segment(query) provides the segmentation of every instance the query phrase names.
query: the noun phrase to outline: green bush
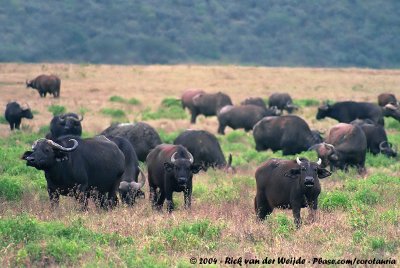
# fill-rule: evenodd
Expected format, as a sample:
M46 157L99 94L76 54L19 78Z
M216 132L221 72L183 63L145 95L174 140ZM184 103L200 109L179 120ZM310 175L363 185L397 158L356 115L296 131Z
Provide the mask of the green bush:
M4 116L0 115L0 124L8 124L8 123Z
M355 195L354 200L362 203L368 205L372 205L377 203L379 199L379 195L376 192L369 188L365 188L363 189L358 191Z
M300 107L304 107L317 106L319 105L319 100L313 99L297 99L293 100L293 103L298 106Z
M167 119L187 119L188 115L185 113L180 104L180 101L176 99L169 98L165 98L161 103L160 107L154 112L149 108L147 108L141 112L141 114L142 120L146 120Z
M125 118L126 116L125 112L123 110L117 109L108 108L104 108L99 111L103 114L116 118Z
M0 197L4 198L7 200L20 200L24 191L25 188L26 190L26 185L24 185L25 183L21 181L16 179L15 177L11 177L2 175L1 177L0 175Z
M59 115L65 113L66 113L66 108L64 106L58 105L52 105L48 107L48 111L52 113L54 117L55 116Z
M289 218L289 217L282 213L275 213L277 214L273 214L267 218L267 224L271 224L273 229L272 229L274 234L277 235L282 236L287 238L288 237L292 234L293 234L296 228L295 227L294 223L293 218Z
M350 207L351 205L350 201L350 197L347 193L340 191L337 190L325 193L321 193L320 197L319 198L319 202L321 209L331 211L329 210L334 210L338 208L346 209Z
M113 95L115 96L111 96L109 99L110 102L115 102L128 104L133 105L138 105L142 103L137 99L135 98L126 99L120 96Z

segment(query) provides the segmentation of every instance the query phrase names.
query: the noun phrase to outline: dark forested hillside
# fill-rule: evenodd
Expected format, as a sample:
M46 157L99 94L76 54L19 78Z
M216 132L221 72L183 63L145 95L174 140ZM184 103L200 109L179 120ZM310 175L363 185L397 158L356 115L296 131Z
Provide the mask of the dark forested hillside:
M149 0L143 1L121 0L108 1L104 0L81 0L58 1L37 0L33 1L15 0L0 0L0 61L16 61L29 62L52 61L135 64L170 63L225 63L279 66L353 66L383 68L396 68L400 66L399 46L400 42L400 1L396 0L381 1L377 0L248 0L244 1L212 0Z

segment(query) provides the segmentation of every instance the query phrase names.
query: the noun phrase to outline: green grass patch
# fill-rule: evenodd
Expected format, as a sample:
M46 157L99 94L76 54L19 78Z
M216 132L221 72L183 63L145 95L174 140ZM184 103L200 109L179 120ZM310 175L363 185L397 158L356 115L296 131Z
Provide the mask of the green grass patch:
M110 116L114 118L126 118L126 115L124 111L120 109L106 108L104 108L99 111L104 115Z
M133 105L140 105L141 103L138 99L134 98L126 99L120 96L118 96L114 95L109 98L109 101L112 102L123 103Z
M388 129L396 130L400 130L400 122L393 118L389 117L386 117L384 118L385 122L385 128Z
M349 194L339 190L336 190L325 193L323 191L319 197L319 202L321 209L325 210L330 211L340 208L342 209L346 209L350 207L351 205L350 198Z
M54 117L55 116L62 114L67 112L65 111L67 111L65 107L60 105L51 105L48 107L48 111L52 113Z
M274 234L280 236L287 238L291 236L295 231L296 230L293 218L289 218L286 214L280 213L275 213L268 217L265 224L270 225L271 225Z
M297 99L293 100L293 103L297 106L301 107L305 107L318 106L319 104L319 100L313 99Z
M157 129L157 131L163 143L172 144L173 144L174 141L179 135L182 131L183 130L179 130L167 133L165 130L161 129Z
M211 221L207 219L203 219L192 222L183 221L179 225L170 227L166 229L161 230L155 234L153 234L153 240L150 244L149 251L155 253L172 250L182 252L188 252L192 250L204 251L212 251L216 249L221 236L221 233L224 227L223 224L217 224L211 223Z
M0 124L8 124L8 123L4 116L0 116Z
M40 113L40 112L36 110L33 110L31 111L33 115L41 114Z
M147 108L141 112L141 114L142 120L146 120L167 119L186 119L189 117L188 116L183 109L182 110L181 104L179 99L170 98L166 98L162 100L161 104L157 110L153 111L149 108Z
M101 234L93 232L85 228L82 220L79 219L68 225L60 222L42 222L26 215L20 215L12 218L4 218L0 219L0 249L8 248L8 252L15 256L14 261L14 265L18 266L28 263L35 265L40 263L43 259L47 259L52 263L70 266L78 262L83 256L92 254L93 247L100 246L107 247L111 245L121 246L126 245L134 246L132 238L127 238L114 234Z

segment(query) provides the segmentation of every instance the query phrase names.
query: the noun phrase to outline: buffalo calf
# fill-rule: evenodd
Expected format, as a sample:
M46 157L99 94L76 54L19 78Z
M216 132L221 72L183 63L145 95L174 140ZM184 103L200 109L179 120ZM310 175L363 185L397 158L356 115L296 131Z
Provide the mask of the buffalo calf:
M33 115L29 107L22 107L16 102L11 102L7 104L5 112L5 118L8 122L11 130L18 129L20 129L21 119L23 118L32 119Z
M192 155L185 147L178 145L161 144L152 150L147 157L146 161L148 166L148 179L150 190L150 200L153 204L153 208L161 209L166 198L167 202L167 211L171 213L174 208L173 200L172 198L173 192L184 192L184 198L185 208L190 208L191 204L192 184L192 176L201 170L201 166L197 164L194 164L194 159Z
M301 159L297 158L296 160L270 159L257 169L255 174L257 189L255 200L255 208L258 219L264 220L267 215L271 214L275 207L292 208L294 219L297 229L301 224L300 209L308 206L309 210L309 216L313 222L315 219L316 213L318 206L318 197L321 191L320 180L331 175L331 173L325 169L320 167L321 159L316 162L311 162L304 158Z

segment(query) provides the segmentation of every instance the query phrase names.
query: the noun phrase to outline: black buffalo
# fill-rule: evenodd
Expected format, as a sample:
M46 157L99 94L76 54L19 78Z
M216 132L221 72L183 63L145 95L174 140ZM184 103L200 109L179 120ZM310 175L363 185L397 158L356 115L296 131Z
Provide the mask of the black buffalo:
M198 115L197 109L194 104L193 100L194 99L192 98L201 93L203 94L206 93L202 90L193 89L189 89L184 92L181 97L182 107L183 109L188 108L188 109L191 113L191 123L195 123L197 115Z
M256 150L259 151L271 149L273 151L282 150L283 155L290 155L299 153L306 150L315 144L322 142L320 135L317 132L311 131L307 123L300 117L293 115L288 115L284 116L276 116L266 117L261 120L254 126L253 135L256 145Z
M68 113L59 115L53 117L50 123L50 133L45 137L48 139L57 140L59 137L69 135L74 136L78 136L78 137L82 135L82 127L81 123L83 119L83 116L79 117L77 114L73 113Z
M109 128L105 129L101 134L105 135L118 136L126 138L132 145L134 149L139 160L140 161L144 162L149 152L158 145L162 143L159 135L155 129L148 124L143 122L139 122L134 124L128 123L116 124L112 124Z
M174 208L173 200L172 198L173 192L184 192L184 200L185 208L190 208L191 204L192 186L192 176L201 170L201 166L194 164L194 158L186 148L180 145L161 144L152 150L147 157L148 173L148 179L150 190L150 200L152 203L153 207L160 210L166 198L167 202L167 211L171 213Z
M223 169L226 171L230 171L235 172L231 165L232 160L230 156L230 161L227 162L225 158L220 145L217 139L214 135L207 131L203 130L186 130L177 137L174 142L175 145L181 145L185 147L193 156L195 165L201 165L203 170L207 171L208 167Z
M60 78L54 75L41 75L30 81L26 81L26 84L27 88L32 87L30 88L37 89L40 95L40 97L46 97L46 93L52 94L57 99L60 95L60 88L61 82Z
M17 102L11 102L6 105L5 116L5 118L9 124L11 130L18 129L20 129L21 120L22 118L33 119L33 115L29 107L30 106L25 107L21 107Z
M231 98L227 95L221 92L213 94L203 93L196 94L193 98L194 109L192 111L192 122L195 122L197 116L201 114L205 116L215 116L219 110L223 107L227 105L232 105Z
M227 105L222 108L217 114L219 124L218 133L224 135L226 126L228 126L234 129L243 128L246 132L252 130L255 124L259 121L264 117L269 116L273 116L277 115L277 109L265 109L259 106L253 105L241 105L237 106Z
M394 94L388 93L383 93L379 95L378 96L378 105L382 107L386 106L387 104L391 104L397 106L398 106L398 102Z
M270 95L268 102L270 108L275 107L273 106L277 107L282 113L284 109L285 110L289 113L291 113L295 110L299 108L293 104L293 101L291 97L288 93L274 93Z
M376 124L384 125L383 115L382 110L377 104L365 102L343 101L345 102L338 102L332 105L328 104L324 104L318 108L318 112L315 119L320 120L327 117L335 119L340 122L349 123L357 119L370 119Z
M57 206L59 202L59 195L73 195L81 202L83 210L87 208L88 197L91 195L96 198L97 204L104 208L112 207L116 205L117 201L116 193L121 181L121 177L124 172L125 166L125 161L123 153L118 148L115 144L102 135L94 138L84 139L72 139L65 137L55 142L44 138L36 141L32 146L32 151L26 151L22 157L22 159L26 160L28 165L44 171L47 184L47 189L52 206ZM68 147L72 143L72 147Z
M392 143L388 142L387 135L385 129L381 125L377 125L366 122L362 120L356 120L351 122L351 124L360 126L364 133L367 139L367 150L371 152L372 154L376 155L381 153L389 157L397 157L397 148Z
M254 199L256 213L259 219L264 220L276 207L291 208L293 212L295 225L299 228L301 224L301 218L300 213L301 209L308 206L309 210L309 216L311 221L315 220L316 213L318 206L318 197L321 191L320 180L332 174L324 168L320 167L321 159L316 162L312 162L305 159L301 159L297 158L296 160L270 159L257 169L255 175L257 187L255 201Z
M129 205L134 205L136 197L144 197L144 192L140 189L144 186L146 178L139 166L139 162L137 156L133 147L130 142L126 139L121 137L115 136L105 136L110 140L115 143L124 155L125 159L125 168L124 172L121 177L121 182L118 189L122 202ZM138 180L139 172L141 175L141 179L139 183Z
M343 123L339 123L331 128L326 139L326 143L322 143L311 148L316 149L318 154L321 159L327 159L332 170L338 168L347 171L349 166L355 166L360 174L365 174L365 163L367 147L367 138L363 131L358 125L354 125ZM320 149L321 146L327 149Z

